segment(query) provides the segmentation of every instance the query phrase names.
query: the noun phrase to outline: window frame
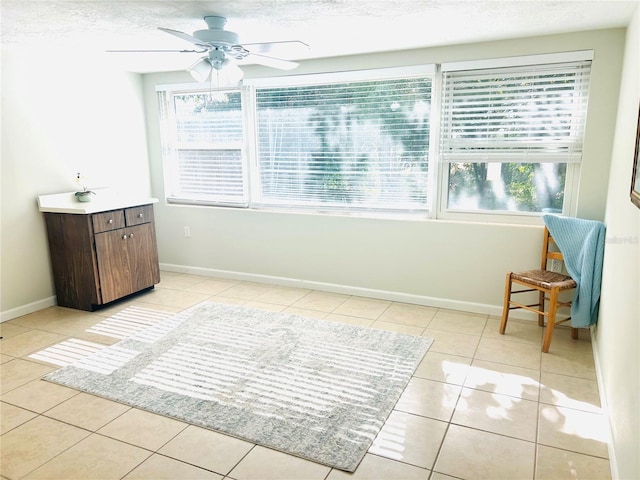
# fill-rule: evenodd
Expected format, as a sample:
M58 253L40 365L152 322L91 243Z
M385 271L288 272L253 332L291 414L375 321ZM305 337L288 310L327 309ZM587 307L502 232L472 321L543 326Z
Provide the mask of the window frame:
M543 212L510 211L498 210L473 210L453 209L448 207L449 184L449 161L445 160L439 151L438 162L438 177L436 218L455 221L485 222L517 224L539 224ZM466 61L443 63L440 71L484 70L513 67L525 67L529 66L559 64L593 60L593 50L556 53ZM577 204L578 186L582 160L575 162L559 162L566 163L566 172L564 190L562 215L574 217L577 213ZM439 113L443 111L443 104L444 95L441 91L437 98ZM589 97L587 88L587 95L585 116L588 116ZM443 74L438 77L442 83ZM544 163L542 162L526 162L530 163Z
M345 71L329 73L328 72L277 77L254 78L243 81L243 89L246 93L247 119L248 132L247 139L249 156L251 193L250 208L264 210L348 216L372 216L382 218L428 218L432 210L432 197L430 189L431 166L434 162L430 158L432 150L431 143L427 154L427 197L424 209L415 210L389 207L385 208L340 206L332 205L288 205L284 202L270 202L263 199L260 187L259 147L257 99L256 93L259 88L280 88L331 85L350 83L429 77L432 85L431 90L430 118L437 113L434 106L433 90L436 68L435 64L426 64L401 67L394 67ZM433 139L430 132L429 142Z
M476 222L520 224L539 224L543 212L512 211L496 210L472 210L452 209L448 208L448 185L449 177L448 162L440 162L439 176L438 205L437 218L447 220ZM581 167L579 163L568 163L566 169L563 207L561 215L566 216L577 216L577 205L578 181Z
M170 156L164 140L162 140L162 160L166 203L172 205L213 206L223 208L233 207L252 210L261 210L329 215L403 219L439 219L455 221L520 224L540 224L541 212L483 210L454 210L448 208L448 196L449 162L443 160L441 149L441 114L443 107L443 70L485 69L515 66L534 66L540 63L562 63L593 59L593 50L568 52L453 62L437 64L417 65L372 69L252 78L244 80L240 89L243 123L243 147L242 152L246 205L231 205L197 200L189 201L169 197L171 181L169 177L176 167L177 159ZM260 202L259 181L256 93L256 87L280 87L314 85L396 78L406 78L426 74L431 76L431 118L429 137L426 211L353 209L287 206ZM582 162L567 163L564 190L563 215L575 216L577 209L577 196ZM165 95L206 92L211 89L208 85L200 83L156 85L156 91ZM167 134L163 118L167 115L167 105L160 105L161 138ZM590 104L587 97L587 111Z
M161 97L160 103L160 114L162 157L165 199L168 204L211 206L227 208L248 208L250 204L249 176L247 161L246 144L245 109L243 103L242 89L236 88L221 88L220 91L239 93L241 98L242 137L240 141L212 144L212 148L203 148L204 151L234 151L239 152L242 175L242 201L230 201L199 198L191 198L187 195L183 196L175 194L179 175L179 167L178 152L188 148L178 148L177 129L168 127L177 125L176 111L173 107L174 96L206 94L211 93L211 88L199 83L186 84L157 86L156 90Z

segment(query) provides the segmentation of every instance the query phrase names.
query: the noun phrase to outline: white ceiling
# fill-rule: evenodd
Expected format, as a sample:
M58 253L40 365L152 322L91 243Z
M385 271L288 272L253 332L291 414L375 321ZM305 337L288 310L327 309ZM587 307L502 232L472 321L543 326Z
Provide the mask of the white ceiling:
M35 46L44 54L62 49L73 55L103 55L105 50L124 49L192 49L191 44L156 29L160 26L189 33L206 27L202 19L205 15L220 15L228 18L227 29L238 33L242 43L288 40L301 40L312 46L307 52L283 53L280 57L296 60L405 49L624 26L628 24L640 1L594 0L589 1L569 0L550 1L542 0L264 0L184 1L138 0L1 0L1 43L6 47ZM129 53L108 53L109 60L130 71L141 72L183 70L202 54Z

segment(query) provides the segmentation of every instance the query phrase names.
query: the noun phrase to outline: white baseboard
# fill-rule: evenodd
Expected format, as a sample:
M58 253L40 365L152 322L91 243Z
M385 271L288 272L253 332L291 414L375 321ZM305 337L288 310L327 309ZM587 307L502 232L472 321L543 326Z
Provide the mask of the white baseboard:
M267 284L311 289L342 294L367 297L439 308L463 311L500 317L502 313L502 305L485 304L392 291L306 280L216 269L161 263L159 268L165 271L223 278ZM0 323L52 306L56 305L56 297L52 296L47 298L5 311L0 312ZM526 312L514 312L509 315L516 319L535 320L535 316Z
M0 323L43 309L57 304L56 300L56 296L52 296L47 298L18 307L5 311L0 312Z
M502 313L502 305L495 305L432 297L401 292L374 289L299 279L206 268L160 263L160 269L166 271L199 275L283 286L305 288L335 293L367 297L426 306L456 310L501 317ZM528 312L516 312L509 315L515 318L534 320L533 314L529 315Z
M609 414L608 401L606 396L598 352L597 345L598 340L597 336L594 332L595 328L591 326L592 351L594 360L596 379L602 411L607 425L607 432L609 436L608 447L608 451L611 474L611 479L616 479L620 478L617 463L615 451L612 440L613 438L613 432L611 428L611 424L609 418Z

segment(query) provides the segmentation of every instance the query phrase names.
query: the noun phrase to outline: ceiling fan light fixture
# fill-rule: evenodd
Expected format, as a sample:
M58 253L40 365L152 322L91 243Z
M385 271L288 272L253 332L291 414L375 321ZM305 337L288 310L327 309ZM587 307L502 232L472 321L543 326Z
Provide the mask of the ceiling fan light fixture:
M209 51L208 58L209 62L214 69L220 70L228 64L230 60L226 56L225 52L223 50L216 48Z
M224 67L214 72L213 75L217 75L218 85L221 87L237 87L240 81L242 80L244 73L239 67L239 66L232 62L228 62Z
M236 64L228 59L222 51L215 49L210 52L208 57L202 57L189 67L187 70L195 80L201 83L205 82L211 77L212 82L215 81L218 87L236 87L243 77L244 73Z
M209 77L213 69L212 65L207 57L203 57L190 66L187 70L196 81L201 82L205 82Z

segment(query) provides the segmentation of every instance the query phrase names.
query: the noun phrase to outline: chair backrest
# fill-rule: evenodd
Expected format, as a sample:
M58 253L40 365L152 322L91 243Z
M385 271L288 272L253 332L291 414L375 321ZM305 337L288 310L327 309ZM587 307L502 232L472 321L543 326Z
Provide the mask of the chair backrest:
M564 258L562 254L557 247L557 245L550 233L547 227L545 227L544 232L543 245L542 249L541 262L541 269L548 270L548 260L558 260L563 262Z

